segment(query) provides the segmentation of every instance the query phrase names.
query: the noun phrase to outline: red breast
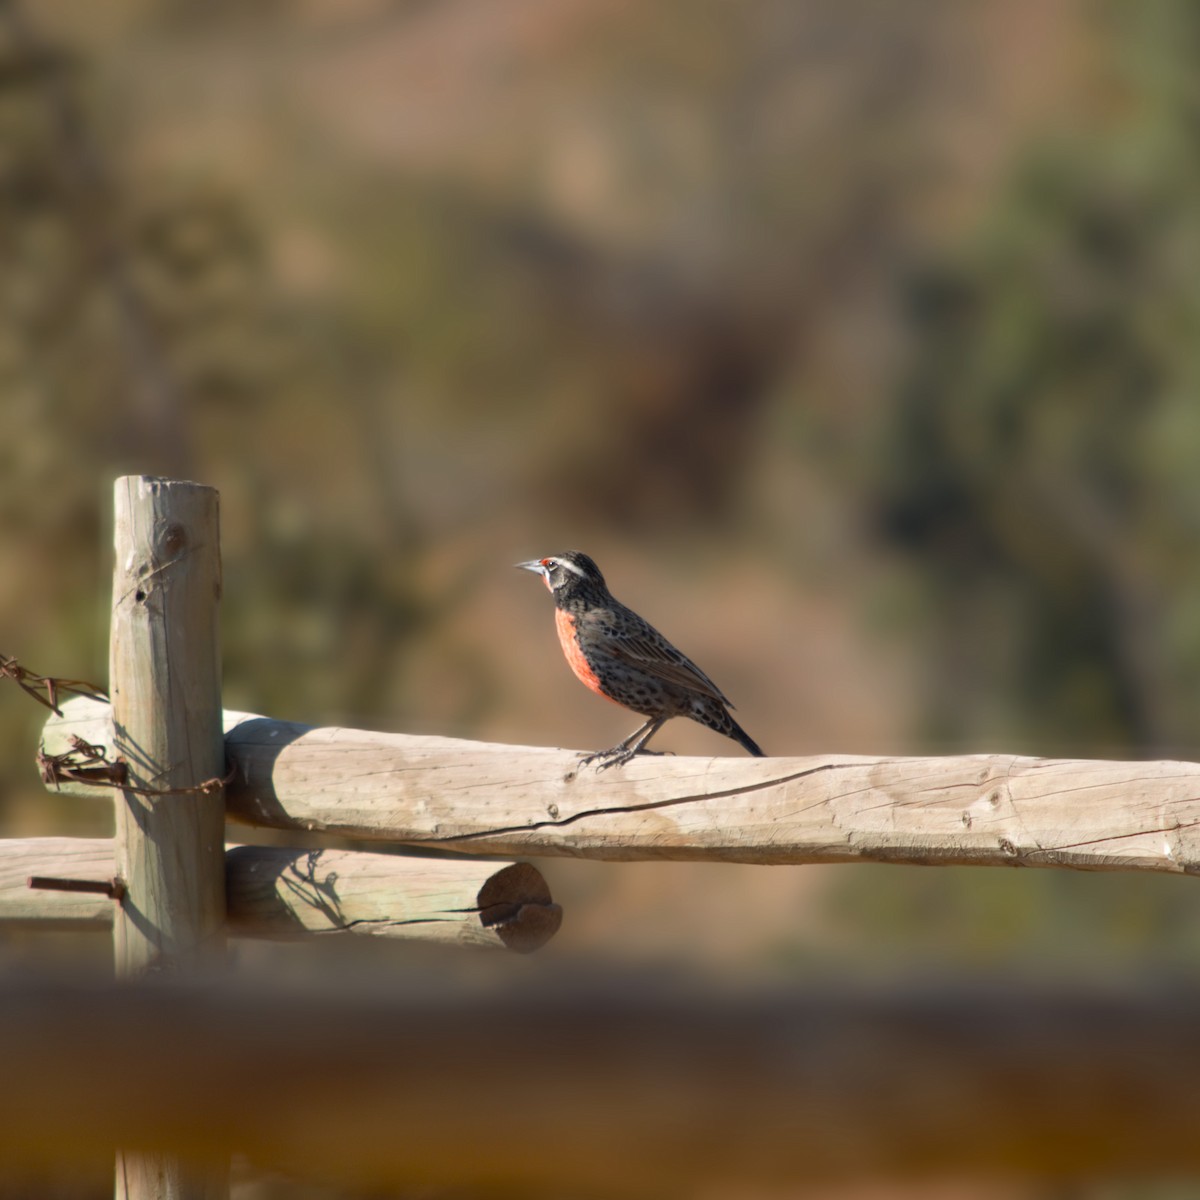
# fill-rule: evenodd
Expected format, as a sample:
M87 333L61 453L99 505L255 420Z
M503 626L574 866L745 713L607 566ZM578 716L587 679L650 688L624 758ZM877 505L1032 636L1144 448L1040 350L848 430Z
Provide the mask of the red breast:
M579 644L576 634L576 617L562 609L555 609L555 623L561 647L567 662L575 676L591 690L597 694L615 703L604 691L599 677L589 664Z

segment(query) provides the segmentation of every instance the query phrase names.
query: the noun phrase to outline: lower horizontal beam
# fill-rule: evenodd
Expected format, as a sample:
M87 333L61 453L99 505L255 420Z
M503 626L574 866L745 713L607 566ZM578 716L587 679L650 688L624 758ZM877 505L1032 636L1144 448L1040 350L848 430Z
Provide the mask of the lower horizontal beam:
M6 980L0 991L0 1157L7 1164L87 1160L116 1140L202 1159L237 1151L261 1166L279 1166L366 1188L651 1195L794 1188L814 1180L893 1176L1169 1176L1200 1172L1200 1079L1188 1065L1200 1060L1199 993L1179 989L1120 994L923 991L903 994L847 991L714 999L621 990L610 978L535 996L422 988L356 993L347 979L318 996L226 984L189 988L164 983L69 989Z
M299 936L345 933L461 944L501 946L520 951L534 950L555 934L562 917L540 872L530 864L431 858L328 850L310 851L274 847L238 846L225 852L230 934L283 939ZM61 888L29 888L29 877L111 882L114 870L113 844L107 839L40 838L0 840L0 925L108 930L113 923L113 899Z
M112 899L99 894L53 889L30 888L29 877L42 876L95 881L112 881L115 869L115 854L111 839L45 837L41 838L0 840L0 927L9 928L27 926L38 929L87 930L110 931L113 922Z

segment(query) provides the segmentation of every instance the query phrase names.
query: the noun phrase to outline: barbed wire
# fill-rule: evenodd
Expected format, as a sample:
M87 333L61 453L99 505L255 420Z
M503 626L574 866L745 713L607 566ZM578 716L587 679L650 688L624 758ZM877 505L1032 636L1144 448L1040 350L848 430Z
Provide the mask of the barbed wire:
M128 781L128 762L120 757L109 761L106 746L91 743L75 733L69 736L69 749L57 754L47 753L44 743L39 745L36 760L42 782L57 789L63 782L73 782L91 786L112 788L139 795L156 796L187 794L211 794L221 789L233 780L237 769L232 767L224 778L212 777L190 787L158 788L132 785ZM87 681L42 675L22 666L14 656L0 655L0 679L11 679L27 694L61 718L64 714L58 704L59 693L69 693L103 701L109 700L102 688Z
M99 700L108 700L107 693L98 685L83 680L67 679L42 675L22 666L14 656L0 655L0 679L11 678L27 693L58 716L64 715L57 703L58 692L67 692ZM37 689L45 689L46 696L42 696Z
M231 768L223 778L213 777L194 785L170 788L159 788L133 785L128 782L128 763L122 757L109 761L106 747L90 743L78 735L70 735L70 749L58 754L48 754L43 745L39 747L36 759L42 781L48 786L58 787L64 782L74 782L90 786L113 788L137 795L154 796L189 794L201 794L208 795L220 790L232 781L236 773L236 766Z

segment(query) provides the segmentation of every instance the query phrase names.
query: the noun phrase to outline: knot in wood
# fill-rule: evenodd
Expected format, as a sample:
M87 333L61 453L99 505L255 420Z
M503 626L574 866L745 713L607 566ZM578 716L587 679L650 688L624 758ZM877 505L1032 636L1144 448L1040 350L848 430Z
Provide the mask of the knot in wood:
M159 542L160 547L164 555L169 559L176 558L187 542L187 531L181 524L172 522L166 525L162 532Z

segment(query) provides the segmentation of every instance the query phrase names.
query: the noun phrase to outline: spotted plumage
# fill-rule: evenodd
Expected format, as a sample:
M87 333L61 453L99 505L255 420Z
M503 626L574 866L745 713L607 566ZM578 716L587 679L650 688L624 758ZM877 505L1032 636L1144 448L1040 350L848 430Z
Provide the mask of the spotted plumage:
M592 558L576 550L516 565L539 574L554 597L556 629L566 660L576 676L596 694L646 717L646 722L614 748L581 756L585 763L598 759L600 769L622 763L645 751L646 743L670 718L683 715L740 743L751 755L762 756L763 752L730 715L731 704L710 678L646 621L613 597Z

